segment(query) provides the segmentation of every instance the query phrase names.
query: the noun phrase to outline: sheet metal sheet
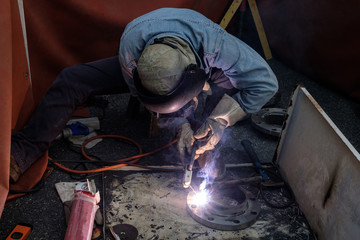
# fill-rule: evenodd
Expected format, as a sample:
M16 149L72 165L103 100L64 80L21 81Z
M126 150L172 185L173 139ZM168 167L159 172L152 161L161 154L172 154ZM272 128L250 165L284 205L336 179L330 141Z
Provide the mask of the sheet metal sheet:
M287 112L288 116L283 129L275 158L283 175L291 187L299 205L319 239L358 239L360 232L360 155L349 142L304 87L298 86L294 92Z

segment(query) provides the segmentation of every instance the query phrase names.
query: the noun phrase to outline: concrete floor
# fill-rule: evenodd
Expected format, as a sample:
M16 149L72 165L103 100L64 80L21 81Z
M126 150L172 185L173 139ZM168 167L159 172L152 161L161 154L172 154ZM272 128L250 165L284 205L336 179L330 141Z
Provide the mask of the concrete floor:
M20 198L6 206L0 220L0 239L5 239L18 222L33 224L33 229L29 239L64 239L66 228L62 204L54 186L58 182L80 181L87 178L95 180L101 194L102 200L100 206L111 194L102 191L103 185L106 187L114 174L110 172L85 176L72 176L50 164L55 169L50 176L45 180L44 185L40 190ZM360 119L360 104L355 102L299 73L292 70L282 63L270 59L269 63L278 78L280 89L281 99L273 107L286 108L293 88L299 83L303 84L338 127L358 151L360 151L360 129L357 124ZM134 138L142 147L144 152L148 152L171 141L174 137L171 131L163 131L149 138L149 126L145 113L142 111L137 119L129 119L125 114L128 95L99 96L100 101L108 101L107 106L103 109L96 107L92 107L92 114L101 118L101 129L100 134L117 134ZM251 120L249 119L227 129L220 145L227 162L230 163L249 160L238 160L246 155L239 141L246 138L252 142L261 162L271 162L277 143L276 138L264 134L254 129L251 125ZM273 215L277 219L288 224L287 232L280 234L276 226L268 226L269 233L264 233L265 239L302 239L306 237L314 239L300 211L295 205L286 210L271 209L260 199L264 211L262 217ZM130 147L124 146L119 147L119 142L107 139L93 149L88 152L105 160L118 159L124 155L124 151L136 153ZM79 153L79 149L62 140L56 140L52 145L48 153L53 159L75 161L84 159ZM178 164L175 147L171 147L141 160L139 164ZM307 230L298 235L294 234L299 228ZM78 163L63 163L72 168ZM192 239L208 239L202 235ZM164 239L176 239L173 235ZM240 239L255 239L244 236ZM91 168L96 167L92 164L86 167ZM111 239L107 232L107 239Z

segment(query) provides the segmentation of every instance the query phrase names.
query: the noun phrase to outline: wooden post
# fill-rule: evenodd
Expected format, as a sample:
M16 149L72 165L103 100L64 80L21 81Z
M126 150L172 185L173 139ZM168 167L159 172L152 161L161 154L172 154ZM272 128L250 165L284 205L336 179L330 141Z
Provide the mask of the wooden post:
M255 0L248 0L250 9L255 23L260 40L264 53L266 60L272 59L272 55L271 52L267 39L263 26L258 10L257 5Z
M255 24L260 40L264 53L266 60L268 60L272 59L272 56L270 48L267 39L262 23L258 10L257 5L255 0L248 0L250 9L254 20ZM234 0L225 14L220 23L220 26L225 29L226 28L238 9L242 2L242 0Z

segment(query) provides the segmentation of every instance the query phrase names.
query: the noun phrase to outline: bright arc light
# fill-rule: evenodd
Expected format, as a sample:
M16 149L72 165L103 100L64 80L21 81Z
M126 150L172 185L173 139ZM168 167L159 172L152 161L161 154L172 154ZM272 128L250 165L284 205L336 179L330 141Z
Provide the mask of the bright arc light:
M209 201L210 196L208 192L209 191L204 190L202 191L200 191L195 194L193 198L193 203L199 206L202 206L208 203Z

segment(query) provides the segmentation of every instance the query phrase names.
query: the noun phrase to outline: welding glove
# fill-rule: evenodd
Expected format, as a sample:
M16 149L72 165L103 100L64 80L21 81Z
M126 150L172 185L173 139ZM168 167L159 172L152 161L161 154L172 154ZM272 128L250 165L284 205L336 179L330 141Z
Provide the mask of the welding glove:
M240 106L238 102L228 95L224 93L224 95L205 122L195 133L194 136L195 139L201 139L206 138L206 143L202 146L199 147L196 151L196 159L201 153L202 155L205 151L212 150L220 140L223 135L224 131L226 127L234 125L238 121L246 117L246 113Z
M186 122L181 125L178 131L177 139L178 138L177 148L179 152L181 161L182 161L183 166L185 166L185 153L191 154L191 152L192 146L194 142L193 131L189 122L186 119Z

